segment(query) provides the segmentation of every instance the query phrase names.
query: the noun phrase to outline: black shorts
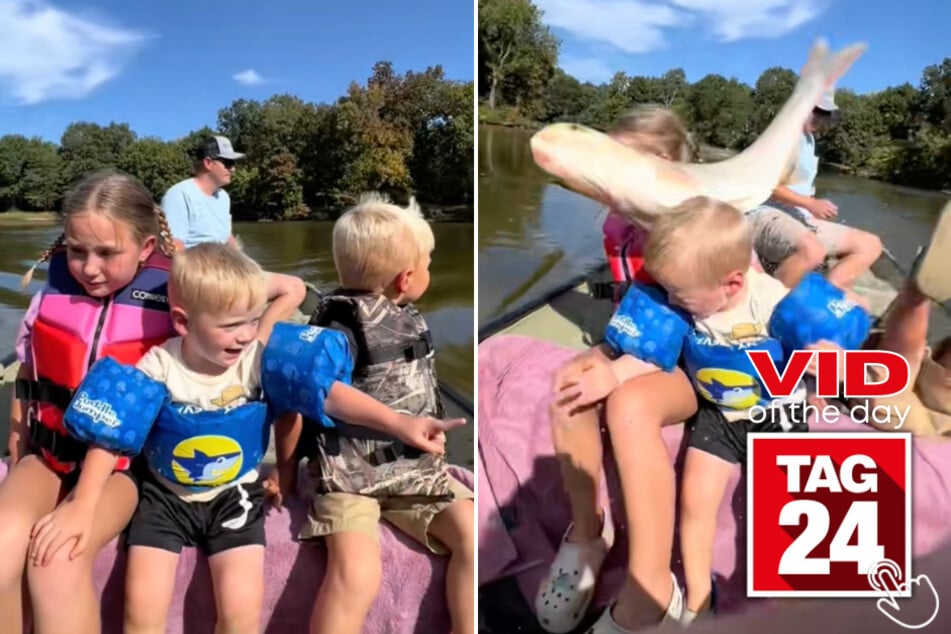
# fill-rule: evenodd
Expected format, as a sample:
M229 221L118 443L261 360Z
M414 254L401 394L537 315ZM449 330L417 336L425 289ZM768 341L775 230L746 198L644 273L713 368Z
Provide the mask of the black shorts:
M702 397L698 397L699 404L698 411L686 422L689 433L688 447L700 450L718 457L733 464L740 463L745 466L747 451L747 434L754 432L807 432L805 403L785 406L781 409L766 410L771 414L766 420L756 423L749 420L728 421L716 405Z
M233 548L251 545L265 545L264 514L264 492L262 484L258 482L233 486L208 502L186 502L163 486L150 472L140 482L140 501L128 529L127 546L150 546L179 554L184 546L200 547L208 556Z

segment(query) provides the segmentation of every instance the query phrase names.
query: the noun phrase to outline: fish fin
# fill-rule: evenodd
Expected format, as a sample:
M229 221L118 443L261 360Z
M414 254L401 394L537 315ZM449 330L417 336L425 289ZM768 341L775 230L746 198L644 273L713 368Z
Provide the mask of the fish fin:
M806 79L821 76L825 89L832 87L837 81L867 49L867 44L860 42L847 47L830 57L828 46L824 39L819 39L812 48L806 63L800 73L800 77Z
M826 69L826 89L830 88L852 65L867 49L867 44L863 43L856 43L838 52L832 59L827 62Z
M825 65L829 50L826 41L820 37L810 50L807 60L805 64L800 71L800 77L808 77L820 73Z

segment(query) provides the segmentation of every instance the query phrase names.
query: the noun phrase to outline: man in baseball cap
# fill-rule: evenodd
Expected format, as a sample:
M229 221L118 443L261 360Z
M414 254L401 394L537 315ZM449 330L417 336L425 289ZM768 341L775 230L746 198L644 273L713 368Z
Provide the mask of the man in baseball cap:
M215 135L204 138L194 152L194 176L172 186L163 197L161 206L166 215L173 237L180 248L186 248L202 242L219 242L237 246L232 230L229 195L223 188L230 184L237 161L244 158L246 154L235 152L230 140L225 136Z
M786 179L774 190L770 201L749 215L754 231L754 245L759 256L787 287L795 287L805 274L822 264L827 255L834 255L838 261L828 273L828 280L845 290L851 288L855 280L877 260L882 250L881 239L874 234L836 222L838 208L832 201L816 197L815 184L819 169L819 161L816 151L816 137L825 134L838 116L838 107L835 101L835 90L832 86L820 98L803 126L800 144L792 156Z

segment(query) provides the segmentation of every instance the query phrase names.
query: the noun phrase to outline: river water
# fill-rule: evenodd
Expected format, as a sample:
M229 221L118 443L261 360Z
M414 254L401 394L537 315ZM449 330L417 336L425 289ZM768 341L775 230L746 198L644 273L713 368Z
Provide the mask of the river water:
M601 228L605 215L599 204L567 190L556 184L533 163L529 147L530 131L494 126L479 126L479 179L479 321L480 325L539 297L575 276L583 274L604 261ZM926 244L938 213L947 199L946 195L844 176L822 175L817 182L818 195L836 202L842 222L879 234L889 252L905 267L909 265L919 245Z
M437 370L440 378L471 400L473 396L474 361L473 350L473 307L474 299L473 260L473 223L433 223L436 244L431 267L432 280L430 288L417 304L429 322L437 349ZM265 270L294 274L324 290L332 289L336 283L331 248L332 222L291 222L287 223L235 223L234 230L248 254L260 263ZM18 325L33 293L41 289L45 274L40 269L26 292L20 290L20 281L24 272L59 233L59 227L48 224L0 225L0 342L0 359L12 351ZM472 468L472 426L468 425L453 433L467 436L463 443L451 443L457 447L468 447L466 455L451 455L452 461Z

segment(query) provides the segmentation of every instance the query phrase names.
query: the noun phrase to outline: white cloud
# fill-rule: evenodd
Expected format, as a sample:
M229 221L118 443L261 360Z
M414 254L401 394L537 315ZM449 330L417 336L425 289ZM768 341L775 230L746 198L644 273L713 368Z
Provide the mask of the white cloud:
M616 71L601 59L588 57L580 58L565 56L560 62L561 68L568 74L583 82L589 81L595 84L605 83L611 79Z
M265 79L253 69L248 69L234 75L233 74L233 79L244 85L251 86L259 85L265 83Z
M608 44L627 53L642 53L661 48L666 44L662 29L681 25L690 19L689 15L673 8L655 3L650 4L636 0L611 0L607 1L585 0L536 0L536 4L544 11L543 21L547 24L567 31L576 37L590 41Z
M703 33L712 32L718 41L727 42L750 38L773 38L780 37L820 15L830 0L536 0L536 4L544 11L544 23L565 30L575 38L608 46L628 54L637 54L662 49L667 45L666 32L671 29L694 29Z
M57 8L44 0L0 0L0 86L19 103L27 105L55 99L79 99L88 95L98 87L119 75L131 56L151 35L107 24L102 21Z
M671 3L683 9L699 13L712 21L712 29L719 41L728 42L751 38L759 38L768 39L780 37L819 16L826 7L826 0L667 0Z

